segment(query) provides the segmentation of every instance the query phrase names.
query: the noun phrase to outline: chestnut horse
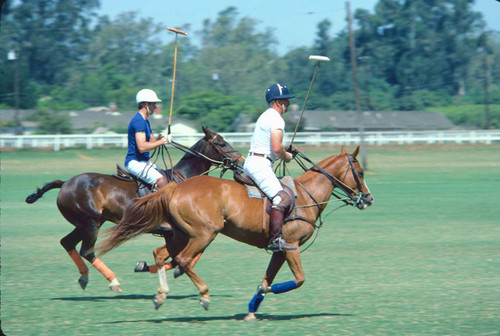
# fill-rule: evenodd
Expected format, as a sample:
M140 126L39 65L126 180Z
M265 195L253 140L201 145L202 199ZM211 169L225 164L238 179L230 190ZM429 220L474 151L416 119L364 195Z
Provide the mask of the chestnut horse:
M139 196L137 183L133 181L123 180L111 175L92 173L84 173L73 177L64 182L59 180L52 181L26 198L26 202L31 204L43 196L45 192L57 188L61 189L57 198L57 207L66 220L75 226L74 230L59 241L65 249L78 268L80 274L79 283L82 289L86 288L89 280L88 276L89 270L82 258L83 257L90 263L108 280L110 289L114 291L121 291L120 285L114 274L93 252L99 229L106 220L117 224L122 218L126 205ZM226 168L231 165L241 164L242 156L217 133L207 128L203 128L205 136L194 144L174 167L166 172L168 176L173 176L176 182L198 175L206 173L211 166L223 164ZM163 230L163 235L167 241L167 236L172 236L171 232ZM76 250L76 245L81 241L80 254Z
M199 253L204 251L219 232L238 241L260 248L266 248L268 241L268 225L263 226L263 217L268 224L269 216L263 214L263 200L249 197L246 188L236 181L208 176L198 176L177 184L170 183L156 193L139 199L129 205L119 224L105 231L110 235L99 245L97 252L103 254L141 233L147 232L165 221L169 222L175 235L167 245L170 254L198 288L200 296L200 304L207 310L209 303L209 288L194 270L192 261ZM313 235L315 224L333 193L340 189L345 195L348 203L362 210L372 204L374 200L364 180L362 168L356 159L359 149L359 145L353 154L346 153L342 146L342 152L325 159L294 179L297 191L296 206L283 228L283 233L286 241L298 247L302 245ZM249 310L245 320L255 320L255 313L266 293L283 293L300 287L305 281L300 255L300 249L273 253L264 277L249 305ZM296 279L287 282L272 284L279 270L286 260ZM165 278L162 290L158 292L166 297L169 288Z

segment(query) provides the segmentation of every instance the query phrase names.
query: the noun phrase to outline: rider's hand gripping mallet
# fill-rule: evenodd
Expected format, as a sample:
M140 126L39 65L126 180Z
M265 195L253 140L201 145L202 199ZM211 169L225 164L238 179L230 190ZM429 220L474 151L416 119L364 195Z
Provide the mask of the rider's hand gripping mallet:
M300 117L296 125L296 126L292 140L290 144L290 148L292 147L299 125L302 119L306 104L310 93L319 68L320 62L326 61L330 61L330 60L327 56L310 55L308 60L316 60L317 62L313 76L306 96L304 102L300 116Z
M176 69L177 55L177 38L179 34L186 35L188 34L183 31L178 29L171 28L167 28L167 31L168 30L175 33L176 34L175 39L175 44L174 63L173 78L172 83L171 102L170 107L170 111L168 129L168 134L171 134L171 123L172 117L173 105L175 86Z

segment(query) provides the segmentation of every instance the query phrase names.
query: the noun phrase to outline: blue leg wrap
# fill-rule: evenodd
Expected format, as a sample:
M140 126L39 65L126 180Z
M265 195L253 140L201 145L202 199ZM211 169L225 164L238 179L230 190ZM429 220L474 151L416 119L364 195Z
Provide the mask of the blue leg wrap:
M249 313L254 313L257 311L260 304L263 300L264 298L264 294L255 294L249 303L248 308Z
M282 293L298 288L298 286L295 281L291 280L291 281L280 283L275 284L271 285L271 289L272 293L277 294Z

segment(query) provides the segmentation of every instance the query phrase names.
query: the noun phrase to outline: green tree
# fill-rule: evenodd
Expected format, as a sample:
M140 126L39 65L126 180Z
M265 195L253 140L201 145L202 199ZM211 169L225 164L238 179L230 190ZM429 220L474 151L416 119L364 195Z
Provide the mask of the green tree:
M11 35L13 44L18 48L20 54L26 59L29 72L33 79L39 83L53 85L64 85L71 67L84 55L91 36L90 23L95 14L95 10L99 7L99 0L74 1L70 0L42 0L28 1L24 0L12 8L12 19L8 21L15 33Z
M429 90L444 89L450 94L457 94L464 79L467 67L474 54L477 35L483 24L480 18L480 14L470 10L474 0L397 1L393 0L380 0L375 7L375 14L371 15L364 10L356 11L355 17L360 27L356 42L363 56L372 57L375 66L371 69L381 69L381 74L390 85L398 85L401 90L398 95L411 95L413 91L425 89Z
M244 111L253 114L256 112L256 107L250 104L252 97L244 96L229 96L213 91L203 91L188 95L183 100L182 105L178 108L177 113L182 116L192 120L196 120L200 125L209 127L221 132L233 130L233 124L237 117Z
M193 60L199 62L208 73L200 75L205 76L216 72L218 79L208 84L212 90L228 95L253 95L258 101L263 101L263 93L266 87L277 80L276 73L280 66L277 56L273 50L276 42L269 28L261 33L254 30L257 25L255 20L245 17L238 20L238 10L234 7L229 7L220 13L216 21L205 20L202 34L202 47Z

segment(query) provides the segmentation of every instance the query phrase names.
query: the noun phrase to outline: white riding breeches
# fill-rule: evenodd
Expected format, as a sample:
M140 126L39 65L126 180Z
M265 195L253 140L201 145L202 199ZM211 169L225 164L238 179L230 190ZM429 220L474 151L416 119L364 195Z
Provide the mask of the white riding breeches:
M244 168L245 175L252 179L258 186L271 200L277 195L279 191L283 190L282 186L273 171L273 163L266 158L257 156L249 156L245 159Z
M137 177L152 185L154 185L158 179L164 176L159 172L160 168L153 163L149 162L143 162L135 160L131 160L126 167L127 171Z

